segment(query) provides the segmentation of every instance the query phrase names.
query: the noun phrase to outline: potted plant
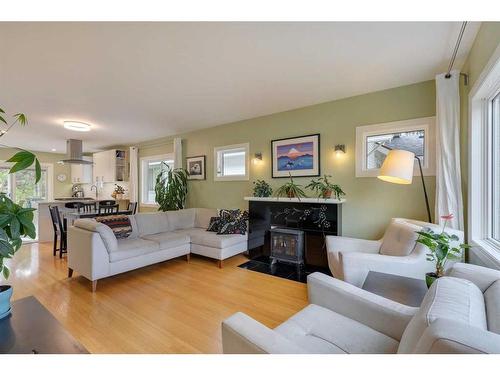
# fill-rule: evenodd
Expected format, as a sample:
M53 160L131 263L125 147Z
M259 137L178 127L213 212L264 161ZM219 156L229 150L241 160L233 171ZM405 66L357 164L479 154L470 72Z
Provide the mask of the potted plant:
M276 196L279 197L297 198L300 200L301 197L306 197L306 195L303 190L302 191L301 185L296 184L293 180L293 179L290 173L290 182L285 183L285 184L278 188L276 192Z
M338 184L333 184L327 179L333 177L330 175L325 175L316 179L311 180L311 182L305 187L315 191L319 198L330 199L333 193L334 198L340 200L346 194Z
M254 187L253 191L254 197L270 197L272 194L272 189L271 187L266 181L262 180L253 181Z
M11 259L20 248L22 244L22 237L27 236L34 239L36 235L35 227L33 223L33 208L23 208L19 205L15 203L3 193L0 193L0 273L6 281L9 277L10 271L5 262L6 259ZM14 173L26 169L35 163L35 184L41 179L41 167L39 162L33 153L20 149L17 153L6 161L14 163L8 173ZM0 285L0 319L6 316L10 313L10 300L13 291L11 285ZM13 126L19 123L22 127L27 124L27 119L25 115L21 113L13 114L14 121L9 125L5 119L5 114L4 110L0 108L0 121L7 128L0 131L0 137L4 136ZM6 144L0 146L9 147Z
M115 184L115 187L113 192L111 195L111 197L117 200L118 200L122 199L124 194L125 194L125 188L117 184Z
M187 195L188 171L182 168L172 168L166 163L162 162L162 168L156 179L155 190L155 200L159 205L159 211L166 211L184 209Z
M443 227L440 233L435 233L429 228L424 228L423 230L415 232L420 235L416 241L427 247L431 251L427 255L427 260L430 261L435 262L437 271L426 273L426 283L429 288L436 279L444 275L445 265L448 259L455 260L461 260L462 250L470 248L470 246L466 244L458 244L459 237L454 234L451 235L445 232L447 222L453 218L453 214L440 217L445 220L444 221Z

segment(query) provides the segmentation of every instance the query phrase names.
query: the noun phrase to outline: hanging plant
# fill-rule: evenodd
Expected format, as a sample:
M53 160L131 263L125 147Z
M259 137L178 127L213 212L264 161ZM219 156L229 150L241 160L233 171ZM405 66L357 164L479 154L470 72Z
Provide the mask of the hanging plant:
M156 179L155 190L155 200L159 205L159 211L167 211L183 209L185 205L188 189L187 191L188 171L182 168L172 168L166 163L162 162L162 168Z

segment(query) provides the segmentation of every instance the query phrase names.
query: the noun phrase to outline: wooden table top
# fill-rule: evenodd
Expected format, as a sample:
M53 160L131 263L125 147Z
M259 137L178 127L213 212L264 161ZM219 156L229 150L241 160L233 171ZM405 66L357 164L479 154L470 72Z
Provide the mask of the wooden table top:
M365 290L408 306L419 307L428 289L425 281L423 280L378 272L370 271L362 287Z
M0 353L9 354L85 354L89 352L77 341L73 338L55 318L35 297L31 296L13 302L10 316L3 318L0 322Z

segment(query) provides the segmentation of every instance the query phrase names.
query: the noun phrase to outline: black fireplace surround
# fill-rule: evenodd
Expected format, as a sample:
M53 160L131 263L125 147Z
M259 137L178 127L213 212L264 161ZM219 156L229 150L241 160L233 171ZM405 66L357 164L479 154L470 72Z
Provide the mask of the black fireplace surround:
M286 199L278 200L253 200L249 198L249 222L248 245L249 254L251 258L262 256L271 256L270 232L272 228L283 228L298 229L304 232L304 261L306 266L328 267L325 239L325 235L341 235L341 216L342 203L332 203L303 201L299 202Z

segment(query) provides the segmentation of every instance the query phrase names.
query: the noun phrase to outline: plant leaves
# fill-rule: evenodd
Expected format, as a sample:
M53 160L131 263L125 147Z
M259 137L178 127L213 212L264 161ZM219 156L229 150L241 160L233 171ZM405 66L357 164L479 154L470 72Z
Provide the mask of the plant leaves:
M2 271L3 275L5 279L8 279L10 275L10 272L8 268L4 265Z
M32 165L35 160L35 155L32 153L28 151L20 151L17 153L9 159L6 161L10 162L14 162L15 163L11 168L8 173L14 173L25 169Z
M22 113L18 113L13 116L13 117L17 119L15 120L19 122L21 126L25 126L26 125L28 121L26 115Z
M35 159L35 169L36 175L35 184L36 184L40 181L41 177L41 166L39 161L36 157Z
M0 121L1 121L6 124L7 124L7 122L1 115L0 117Z

